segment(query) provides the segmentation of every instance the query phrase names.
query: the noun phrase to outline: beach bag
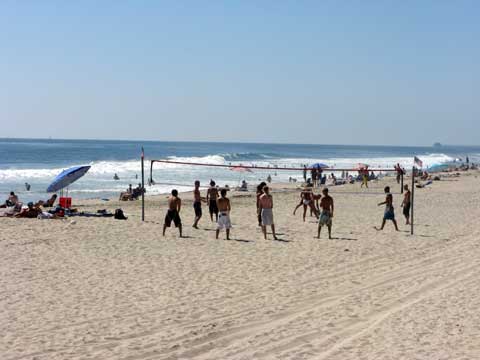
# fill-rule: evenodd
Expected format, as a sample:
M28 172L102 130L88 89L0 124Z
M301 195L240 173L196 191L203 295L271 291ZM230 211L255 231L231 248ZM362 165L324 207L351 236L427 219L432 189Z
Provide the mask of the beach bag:
M122 209L116 209L115 211L114 218L117 219L122 220L126 220L127 218L124 214Z

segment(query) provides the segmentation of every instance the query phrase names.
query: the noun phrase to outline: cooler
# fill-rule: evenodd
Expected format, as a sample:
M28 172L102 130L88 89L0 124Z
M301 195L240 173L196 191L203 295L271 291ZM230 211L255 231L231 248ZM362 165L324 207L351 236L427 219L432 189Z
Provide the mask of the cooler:
M72 198L70 197L60 197L59 200L59 205L64 208L68 209L71 208Z

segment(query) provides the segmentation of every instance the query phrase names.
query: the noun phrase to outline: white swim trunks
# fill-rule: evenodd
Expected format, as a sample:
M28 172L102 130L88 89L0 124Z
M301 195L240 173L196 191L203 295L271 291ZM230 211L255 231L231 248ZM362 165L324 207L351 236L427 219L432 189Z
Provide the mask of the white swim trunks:
M232 227L230 219L229 214L225 212L220 212L219 215L217 223L217 229L221 230L222 229L229 229Z

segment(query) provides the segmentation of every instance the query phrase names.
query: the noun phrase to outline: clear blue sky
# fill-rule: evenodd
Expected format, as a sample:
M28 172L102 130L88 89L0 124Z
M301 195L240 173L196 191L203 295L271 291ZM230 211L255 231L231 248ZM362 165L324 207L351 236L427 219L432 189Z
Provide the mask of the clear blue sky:
M480 131L480 2L476 1L194 1L27 1L3 0L0 4L0 137L29 137L231 141L366 144L429 145L436 141L453 144L477 144Z

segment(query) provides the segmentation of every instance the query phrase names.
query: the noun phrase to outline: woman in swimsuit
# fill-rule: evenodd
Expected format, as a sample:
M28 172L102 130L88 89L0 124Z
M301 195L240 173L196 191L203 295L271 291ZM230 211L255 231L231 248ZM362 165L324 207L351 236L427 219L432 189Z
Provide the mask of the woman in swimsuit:
M303 220L305 223L305 221L307 209L309 206L312 213L313 212L318 219L318 213L316 208L315 207L314 199L314 195L312 191L311 190L306 188L300 193L301 199L299 203L296 207L293 213L294 216L296 214L296 210L303 205L304 210L303 213Z

